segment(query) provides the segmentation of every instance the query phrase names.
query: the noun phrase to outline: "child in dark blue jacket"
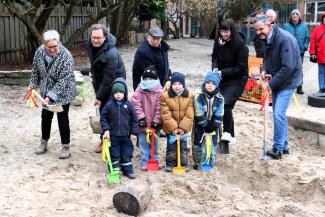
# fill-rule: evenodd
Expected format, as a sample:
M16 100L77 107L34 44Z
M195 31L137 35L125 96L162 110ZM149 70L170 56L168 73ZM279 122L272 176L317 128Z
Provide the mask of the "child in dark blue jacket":
M133 169L132 160L134 148L131 140L135 141L137 137L138 131L138 121L136 112L134 107L131 102L127 100L127 88L125 80L122 78L117 78L112 84L112 92L113 96L106 104L103 109L101 113L100 119L101 127L104 133L104 138L110 139L111 143L110 151L112 163L113 168L120 168L124 175L131 179L135 179L135 174Z

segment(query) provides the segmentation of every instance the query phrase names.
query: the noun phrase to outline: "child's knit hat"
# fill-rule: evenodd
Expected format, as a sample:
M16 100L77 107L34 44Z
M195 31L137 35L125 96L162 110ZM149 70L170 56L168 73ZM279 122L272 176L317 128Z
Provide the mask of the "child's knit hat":
M114 94L118 92L124 93L124 95L126 91L125 86L124 84L120 82L117 82L113 84L112 89L112 94Z
M171 84L175 83L176 82L180 82L183 86L184 88L185 86L185 78L184 74L183 74L179 72L174 72L171 76Z
M149 66L144 69L143 75L143 79L147 78L151 78L155 80L159 78L158 77L157 68L153 65L151 65Z
M208 72L205 77L204 80L203 84L205 85L207 82L212 81L218 88L221 81L221 77L219 73L215 72L211 71L213 72Z

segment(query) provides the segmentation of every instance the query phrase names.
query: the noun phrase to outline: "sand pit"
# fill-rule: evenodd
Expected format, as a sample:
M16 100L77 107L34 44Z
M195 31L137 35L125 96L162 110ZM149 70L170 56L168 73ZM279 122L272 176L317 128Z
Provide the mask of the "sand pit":
M122 186L135 182L148 183L153 191L153 197L148 208L141 216L148 217L157 217L176 216L180 217L209 216L228 216L237 217L267 216L306 217L325 216L325 153L317 145L317 139L313 133L289 128L290 155L286 155L279 161L262 161L263 114L258 111L259 106L243 102L237 104L235 110L235 127L237 144L230 147L231 154L224 156L218 155L218 164L212 171L206 172L192 170L184 175L174 175L165 171L151 172L141 172L139 165L139 151L136 147L133 161L137 176L134 181L123 177L121 185L108 185L105 180L106 166L99 155L94 153L94 149L98 142L98 136L92 134L88 119L89 115L96 114L92 104L94 97L90 95L82 107L71 107L70 117L71 129L71 145L72 157L67 160L59 160L60 141L56 117L53 121L48 154L37 156L34 152L40 137L40 110L25 108L23 103L26 87L0 85L1 94L0 101L0 216L62 216L69 217L84 216L103 217L126 216L117 212L113 206L112 197ZM210 56L213 42L202 39L189 39L169 42L174 49L170 53L171 70L185 72L187 77L187 86L192 90L199 86L205 72L210 69ZM131 85L131 68L135 48L122 48L121 53L127 68L128 85ZM163 137L160 141L161 149L161 162L164 162L166 142ZM269 120L269 142L272 138L272 122Z

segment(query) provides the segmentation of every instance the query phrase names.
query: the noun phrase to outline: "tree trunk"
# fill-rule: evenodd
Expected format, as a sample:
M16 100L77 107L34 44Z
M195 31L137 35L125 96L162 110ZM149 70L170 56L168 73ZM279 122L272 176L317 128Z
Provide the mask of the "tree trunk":
M123 44L128 44L129 39L128 37L128 33L129 27L135 14L135 13L140 5L141 1L140 2L136 0L130 0L124 4L115 11L113 12L110 20L111 28L111 32L116 36L117 42L118 45Z
M144 211L147 207L152 198L153 194L152 190L151 190L147 184L137 183L133 183L123 188L120 192L116 193L113 197L113 202L114 206L118 212L120 212L133 216L137 216Z

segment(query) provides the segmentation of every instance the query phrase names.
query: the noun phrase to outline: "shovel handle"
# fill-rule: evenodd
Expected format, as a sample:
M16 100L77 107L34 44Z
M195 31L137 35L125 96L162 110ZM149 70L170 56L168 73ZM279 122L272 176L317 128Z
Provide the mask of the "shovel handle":
M32 90L36 97L40 100L43 105L47 105L48 104L45 100L37 91L33 90Z

